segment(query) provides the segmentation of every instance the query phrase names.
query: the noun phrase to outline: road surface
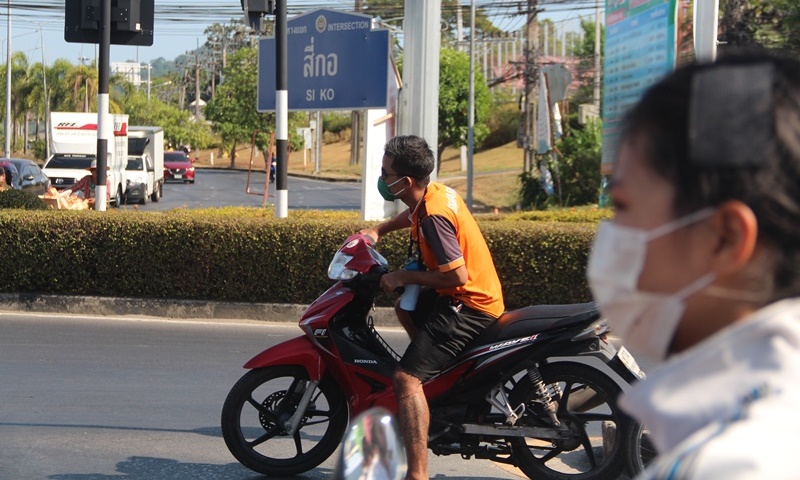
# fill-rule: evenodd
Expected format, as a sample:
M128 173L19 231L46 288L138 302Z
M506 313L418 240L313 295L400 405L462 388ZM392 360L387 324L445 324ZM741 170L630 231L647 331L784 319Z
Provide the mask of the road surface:
M0 312L0 479L115 480L255 479L261 477L240 465L228 451L222 439L219 424L220 409L230 388L245 371L240 365L261 350L300 333L296 325L241 321L236 322L169 320L141 317L90 317ZM515 479L520 477L489 462L432 456L430 463L432 479ZM325 479L331 476L333 460L298 478ZM385 329L388 342L400 347L405 334L395 329Z

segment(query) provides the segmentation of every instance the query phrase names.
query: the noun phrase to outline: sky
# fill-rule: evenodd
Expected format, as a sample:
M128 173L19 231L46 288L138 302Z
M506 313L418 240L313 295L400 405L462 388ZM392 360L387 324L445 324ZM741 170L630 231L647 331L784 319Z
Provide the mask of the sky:
M162 57L170 61L204 43L206 38L204 29L213 23L229 23L231 18L242 18L241 4L235 0L193 0L181 2L174 0L156 0L155 30L153 47L111 46L111 62L132 61L147 62ZM0 63L5 63L7 34L8 4L11 9L11 43L13 52L23 51L31 63L42 61L44 55L45 63L50 65L58 58L63 58L74 64L84 61L88 63L96 59L96 45L68 43L64 40L64 0L8 0L0 4ZM578 30L578 16L594 16L594 0L540 0L540 6L545 11L539 15L541 19L549 18L570 30ZM524 25L524 15L519 14L520 5L526 2L499 0L477 0L478 7L486 7L495 25L506 31L517 30ZM289 0L289 18L296 14L322 7L349 10L353 8L355 2L346 0L315 1L307 0ZM463 0L465 21L469 18L469 1Z

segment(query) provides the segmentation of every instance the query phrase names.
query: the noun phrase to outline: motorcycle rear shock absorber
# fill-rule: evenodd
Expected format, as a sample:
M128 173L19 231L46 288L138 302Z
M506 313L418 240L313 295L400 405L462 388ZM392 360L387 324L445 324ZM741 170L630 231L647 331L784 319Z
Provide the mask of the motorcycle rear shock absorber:
M539 369L535 365L527 370L527 376L534 388L534 392L536 396L536 401L541 403L550 420L554 426L558 427L561 425L557 417L557 404L554 398L560 398L560 387L555 384L550 392L542 379Z

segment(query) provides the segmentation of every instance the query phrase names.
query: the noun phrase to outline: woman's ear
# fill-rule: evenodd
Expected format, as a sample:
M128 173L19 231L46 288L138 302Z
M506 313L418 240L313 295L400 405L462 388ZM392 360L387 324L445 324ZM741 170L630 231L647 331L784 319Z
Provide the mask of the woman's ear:
M754 213L749 207L740 201L733 200L724 203L718 207L717 211L711 220L711 225L718 239L713 255L712 265L718 276L724 276L736 273L744 268L754 256L758 237L758 224Z

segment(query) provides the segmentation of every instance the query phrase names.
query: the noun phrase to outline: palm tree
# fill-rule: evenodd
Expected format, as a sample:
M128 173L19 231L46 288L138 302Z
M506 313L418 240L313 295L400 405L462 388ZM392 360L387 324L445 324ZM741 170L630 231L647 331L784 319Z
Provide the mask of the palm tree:
M26 103L30 88L28 76L29 66L26 55L22 52L17 52L12 55L12 61L11 68L12 72L11 83L11 117L13 125L12 150L16 148L16 141L19 134L20 122L23 122L23 133L27 135L27 124L26 120L28 111ZM23 150L26 150L27 142L23 142Z
M96 98L97 94L98 78L97 71L94 65L88 66L82 64L73 68L69 73L67 77L67 83L71 90L70 103L68 110L77 111L89 112L92 104L91 99Z
M50 99L51 110L56 111L67 111L71 110L71 90L68 84L68 80L70 73L75 67L68 61L64 59L58 59L47 69L47 80Z

